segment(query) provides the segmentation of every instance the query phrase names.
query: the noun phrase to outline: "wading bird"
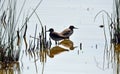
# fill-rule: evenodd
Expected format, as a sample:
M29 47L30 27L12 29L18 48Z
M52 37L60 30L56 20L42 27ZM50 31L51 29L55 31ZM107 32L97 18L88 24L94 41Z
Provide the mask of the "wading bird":
M50 38L52 38L55 42L56 46L57 44L57 42L63 39L64 39L68 38L66 37L60 33L56 32L55 32L53 28L51 28L46 32L51 32L49 34Z
M71 25L72 26L68 26L70 27L64 30L59 34L61 34L65 37L69 38L73 33L73 29L79 29L75 27Z

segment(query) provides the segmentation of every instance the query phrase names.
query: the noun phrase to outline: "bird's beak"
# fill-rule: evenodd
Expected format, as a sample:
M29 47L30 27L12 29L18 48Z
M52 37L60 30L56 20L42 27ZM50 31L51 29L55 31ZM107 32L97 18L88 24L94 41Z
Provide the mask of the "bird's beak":
M76 27L74 27L74 29L79 29Z

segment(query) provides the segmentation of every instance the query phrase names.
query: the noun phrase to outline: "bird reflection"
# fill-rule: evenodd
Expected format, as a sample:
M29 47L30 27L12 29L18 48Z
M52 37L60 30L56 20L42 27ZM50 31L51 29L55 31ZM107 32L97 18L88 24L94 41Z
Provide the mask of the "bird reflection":
M64 40L59 43L59 46L55 46L53 47L47 52L49 57L52 58L54 58L54 56L66 51L73 50L74 50L75 47L74 46L72 41L68 39L66 39ZM62 47L63 46L65 47Z
M76 48L73 43L70 39L66 39L62 41L58 44L64 45L63 46L67 47L71 50L75 50L73 49Z
M70 51L67 49L65 49L59 46L54 46L56 47L51 48L48 54L48 56L52 58L56 55L65 51Z

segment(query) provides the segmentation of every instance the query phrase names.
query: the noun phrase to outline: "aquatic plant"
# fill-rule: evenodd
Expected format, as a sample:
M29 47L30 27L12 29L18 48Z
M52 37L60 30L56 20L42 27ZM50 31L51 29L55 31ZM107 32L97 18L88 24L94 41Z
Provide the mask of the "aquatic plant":
M26 49L28 48L28 44L26 38L27 28L27 24L29 20L33 14L39 6L41 4L42 0L41 0L33 10L33 12L29 15L27 14L26 18L24 14L23 19L21 16L22 12L26 2L26 0L23 1L23 4L21 4L21 8L19 5L19 11L18 13L17 2L19 0L0 0L0 70L1 68L0 73L7 73L14 74L14 66L15 66L18 72L17 74L20 74L20 69L18 65L19 63L20 54L22 49L25 49L22 46L23 43L22 42L24 41ZM20 19L22 18L22 23Z
M20 12L17 13L17 7L16 9L17 4L17 0L0 0L0 74L14 74L16 70L17 74L20 74L19 60L20 56L20 52L22 48L23 33L25 29L24 27L20 28L18 24L23 8L25 4L26 0L23 3L21 9L20 7ZM23 22L26 21L25 19Z
M19 30L18 22L20 17L21 12L20 11L19 15L17 18L16 7L17 1L15 0L10 0L6 1L4 0L2 1L1 2L1 7L0 11L1 13L0 20L1 18L0 23L0 62L2 62L9 63L13 61L17 61L19 60L20 52L22 45L21 43L23 34L22 33L24 32L24 28L21 28L21 30ZM24 0L23 6L22 4L21 10L22 12L22 10L24 6L25 2Z
M110 38L109 37L110 41L109 39L110 43L110 45L108 45L108 40L107 42L108 38L107 39L106 34L107 32L105 30L104 17L102 18L103 20L103 25L100 26L102 29L103 27L105 39L105 43L104 56L104 63L105 61L105 56L108 61L108 67L110 62L111 63L113 67L114 71L115 69L115 74L120 74L120 67L119 69L120 65L120 0L114 0L113 3L114 1L113 6L113 12L110 16L105 10L100 11L96 16L102 12L103 12L107 15L108 21L108 26ZM109 48L107 47L110 46Z

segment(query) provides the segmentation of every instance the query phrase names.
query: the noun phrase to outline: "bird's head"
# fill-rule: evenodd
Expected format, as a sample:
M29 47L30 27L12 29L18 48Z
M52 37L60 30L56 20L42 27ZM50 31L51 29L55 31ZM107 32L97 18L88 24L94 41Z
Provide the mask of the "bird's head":
M55 29L51 28L47 31L45 32L54 32L54 30Z
M73 30L74 29L79 29L71 25L70 27L69 25L69 29Z

